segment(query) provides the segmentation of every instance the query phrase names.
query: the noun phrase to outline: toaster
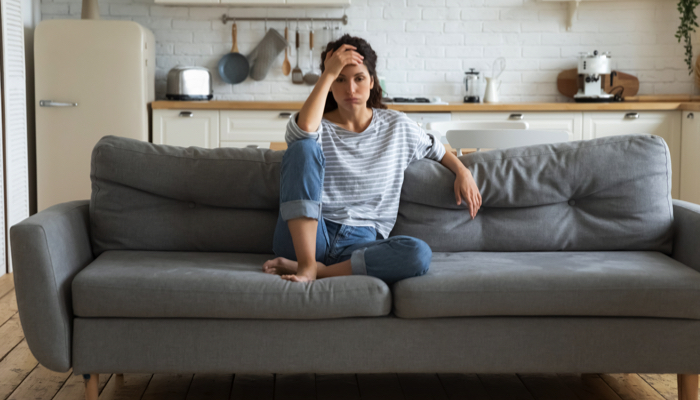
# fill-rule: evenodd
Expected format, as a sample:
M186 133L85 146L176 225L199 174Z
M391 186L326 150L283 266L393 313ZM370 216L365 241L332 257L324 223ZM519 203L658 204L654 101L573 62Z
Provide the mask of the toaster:
M212 79L210 71L206 68L194 66L176 66L169 71L167 77L167 83L166 98L172 100L183 100L187 101L194 100L209 100L213 98L212 87Z

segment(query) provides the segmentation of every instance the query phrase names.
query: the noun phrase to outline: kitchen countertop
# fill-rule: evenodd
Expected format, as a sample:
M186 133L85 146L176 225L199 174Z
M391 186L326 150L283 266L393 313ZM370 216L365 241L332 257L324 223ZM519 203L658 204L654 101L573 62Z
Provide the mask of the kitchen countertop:
M695 96L672 97L676 101L659 101L659 96L639 96L622 102L606 103L507 103L485 104L451 103L444 105L416 104L406 104L396 105L388 103L388 108L405 112L459 112L500 111L504 112L515 111L636 111L664 111L669 110L700 111L700 99ZM243 101L169 101L159 100L151 103L152 109L201 109L224 110L300 110L304 102Z

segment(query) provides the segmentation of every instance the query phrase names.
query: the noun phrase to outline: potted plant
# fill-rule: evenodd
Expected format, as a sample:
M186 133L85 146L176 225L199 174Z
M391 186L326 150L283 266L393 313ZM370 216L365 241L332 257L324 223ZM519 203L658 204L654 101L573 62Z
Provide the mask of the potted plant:
M691 38L691 32L695 32L695 27L699 26L697 22L697 17L695 13L695 8L700 4L700 0L679 0L677 8L680 13L680 18L681 22L675 35L679 42L684 38L685 48L685 61L688 66L689 74L691 74L693 70L692 63L692 55L693 57Z

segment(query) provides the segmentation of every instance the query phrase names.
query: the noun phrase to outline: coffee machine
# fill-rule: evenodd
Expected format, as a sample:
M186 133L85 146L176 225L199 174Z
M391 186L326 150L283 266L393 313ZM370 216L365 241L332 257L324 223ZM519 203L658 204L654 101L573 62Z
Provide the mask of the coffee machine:
M609 102L615 100L615 95L604 92L604 79L606 79L606 75L610 75L611 82L615 73L611 69L611 61L610 52L599 53L596 49L593 53L589 53L585 52L579 53L578 72L578 93L573 96L576 102Z
M475 71L473 67L469 71L465 72L465 75L463 85L463 91L465 94L464 99L464 103L479 103L483 101L483 96L485 88L484 82L484 78L479 71Z

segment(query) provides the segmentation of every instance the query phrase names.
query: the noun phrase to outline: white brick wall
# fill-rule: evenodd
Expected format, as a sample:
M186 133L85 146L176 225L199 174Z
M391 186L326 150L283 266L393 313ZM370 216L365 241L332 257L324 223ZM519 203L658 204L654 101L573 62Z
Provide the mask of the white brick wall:
M391 96L440 96L444 101L458 102L462 100L462 78L465 70L475 68L490 76L493 59L506 56L507 65L502 77L502 102L535 101L569 101L556 91L556 77L562 69L576 68L578 51L612 51L614 69L635 75L640 79L640 94L698 94L684 64L684 47L673 37L679 21L675 0L582 2L571 32L565 30L567 4L534 0L352 0L352 5L346 10L349 20L344 32L366 38L379 55L378 70L387 80L387 90ZM157 42L156 95L164 100L167 71L177 64L205 66L212 72L215 100L304 100L312 90L311 86L291 84L291 76L284 76L281 71L284 56L280 55L264 81L258 82L249 79L238 85L227 85L218 77L217 66L219 58L231 49L231 22L223 25L219 19L223 13L243 17L341 17L344 10L331 8L193 7L155 5L152 0L108 0L99 2L102 19L132 19L152 30ZM81 0L41 0L42 19L80 18ZM264 22L239 21L238 26L239 50L245 55L264 37ZM308 22L301 22L300 66L305 72L309 68ZM315 22L316 42L315 63L320 63L320 45L324 23ZM284 22L269 22L268 26L283 32ZM294 37L295 22L290 22L290 40ZM292 50L290 58L293 67L296 63L296 51ZM695 41L698 55L700 41Z

